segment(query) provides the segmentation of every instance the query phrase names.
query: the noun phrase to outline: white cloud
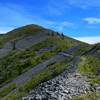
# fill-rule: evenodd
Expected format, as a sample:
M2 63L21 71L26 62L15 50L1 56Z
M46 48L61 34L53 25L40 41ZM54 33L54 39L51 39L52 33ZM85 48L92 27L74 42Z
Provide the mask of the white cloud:
M89 37L75 37L75 39L82 41L87 43L92 44L100 42L100 36L96 36L92 37L93 36Z
M84 18L83 21L87 22L89 24L100 24L100 18L90 17L86 18Z

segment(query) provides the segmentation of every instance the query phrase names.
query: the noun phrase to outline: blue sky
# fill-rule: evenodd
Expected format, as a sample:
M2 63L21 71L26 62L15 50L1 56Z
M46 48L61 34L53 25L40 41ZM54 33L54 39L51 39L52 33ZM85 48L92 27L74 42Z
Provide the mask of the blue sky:
M85 41L89 43L93 43L98 42L100 41L100 0L0 0L0 33L3 33L18 27L28 24L38 24L48 28L53 29L60 32L64 32L67 35L75 38L81 40Z

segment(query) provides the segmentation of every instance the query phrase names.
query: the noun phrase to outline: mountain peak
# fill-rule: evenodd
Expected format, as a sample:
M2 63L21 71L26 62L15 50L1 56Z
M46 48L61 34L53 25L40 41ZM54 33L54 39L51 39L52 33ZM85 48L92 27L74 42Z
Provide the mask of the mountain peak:
M35 24L29 24L22 27L33 27L36 28L34 27L40 28L44 28L42 26Z
M11 31L6 34L7 37L18 38L25 36L34 35L40 33L46 33L48 29L44 28L41 26L33 24L28 24L30 25L26 25L15 29Z

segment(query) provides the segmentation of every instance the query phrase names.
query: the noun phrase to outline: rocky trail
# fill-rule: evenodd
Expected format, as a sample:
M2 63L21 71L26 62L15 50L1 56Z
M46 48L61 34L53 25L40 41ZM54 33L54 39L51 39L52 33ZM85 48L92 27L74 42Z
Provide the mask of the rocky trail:
M87 78L83 76L80 75L77 71L77 64L80 60L80 57L75 57L73 61L70 63L70 67L71 66L69 70L67 70L60 75L53 79L49 81L43 83L34 90L32 91L30 91L29 95L27 97L23 97L23 100L26 99L24 100L29 100L31 97L31 100L68 100L75 96L80 96L85 94L90 91L90 87L91 89L89 82L87 82Z
M88 82L87 83L85 77L83 77L77 73L76 72L72 73L67 73L66 70L63 74L51 80L40 85L37 89L30 92L27 98L33 98L30 100L68 100L75 96L80 96L85 94L90 91L90 86Z

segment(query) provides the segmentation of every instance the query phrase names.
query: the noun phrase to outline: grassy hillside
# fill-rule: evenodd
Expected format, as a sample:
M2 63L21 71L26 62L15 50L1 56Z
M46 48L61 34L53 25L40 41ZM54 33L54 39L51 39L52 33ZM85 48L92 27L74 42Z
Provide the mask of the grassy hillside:
M79 41L75 41L68 38L69 39L65 38L63 39L58 37L55 35L56 36L51 36L46 40L42 42L35 45L28 49L20 51L16 50L12 51L12 53L11 53L7 56L0 60L0 74L1 76L0 81L0 85L7 83L19 75L23 73L31 68L32 68L38 64L51 57L62 51L67 50L67 49L79 44L81 44L77 42ZM48 49L52 48L55 47L54 50L50 50L43 53L42 55L38 55L37 53L43 49L50 48Z
M11 82L16 78L26 72L40 64L48 60L61 52L65 51L68 49L78 45L85 46L86 48L80 50L75 52L75 55L74 55L63 60L64 59L60 59L60 62L48 62L48 64L46 67L46 69L36 75L28 82L26 82L25 86L23 83L23 87L16 86L16 84L10 84L12 85L8 87L3 89L0 93L0 98L4 97L5 96L11 92L13 90L17 88L18 90L18 94L11 94L15 96L13 97L12 95L9 100L17 100L19 99L15 99L15 97L18 98L25 94L27 94L27 92L41 83L53 78L61 73L66 69L68 68L68 63L72 60L72 56L73 57L76 55L79 55L84 52L88 50L87 47L90 49L90 45L65 36L64 35L54 31L47 29L44 28L40 26L34 25L29 25L22 27L9 32L7 34L0 37L0 46L2 49L4 45L10 41L16 40L17 41L21 40L26 37L29 36L33 36L38 34L42 34L47 36L47 38L39 43L37 43L34 45L26 49L21 50L13 49L8 55L3 58L0 59L0 86L1 88L6 85L6 84ZM26 43L25 45L27 45Z
M82 72L82 74L87 76L91 82L91 83L95 85L96 84L100 85L100 59L97 58L92 56L84 56L86 57L82 57L82 60L79 65L79 70L81 74Z

